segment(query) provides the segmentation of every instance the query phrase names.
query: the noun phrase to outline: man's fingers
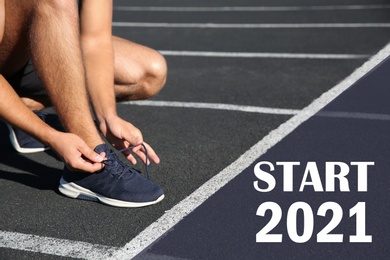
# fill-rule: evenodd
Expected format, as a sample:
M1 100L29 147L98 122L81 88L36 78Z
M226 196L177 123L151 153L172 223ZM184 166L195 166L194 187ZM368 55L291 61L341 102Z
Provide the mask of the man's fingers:
M134 165L136 165L137 161L132 154L129 154L126 156L127 160L128 160Z
M141 131L137 128L132 125L130 130L125 132L124 140L125 140L131 144L135 146L141 145L143 142L143 137Z
M79 147L79 151L81 154L78 161L77 160L77 165L72 166L72 167L82 171L88 172L92 173L101 170L104 166L105 165L101 162L103 161L105 157L105 153L103 152L99 154L95 152L90 148L86 145L83 145Z
M143 163L146 163L146 156L144 152L141 150L139 149L135 151L133 149L133 151L141 160Z
M84 146L79 147L80 152L84 157L92 162L96 163L100 163L104 160L105 156L105 154L104 152L100 154L97 153L90 148L86 145L82 145Z
M160 162L160 159L156 153L150 145L146 143L143 144L146 146L148 155L150 160L157 164L161 163Z
M103 163L94 163L89 161L83 160L81 157L79 164L78 163L77 169L82 171L91 173L99 171L102 169L103 169L104 165Z
M146 149L141 145L138 146L133 148L132 151L145 163L151 164L150 163L150 161L152 161L157 164L161 161L155 152L148 144L144 142L143 144L145 145ZM147 163L146 161L147 157L146 156L147 153L149 159Z

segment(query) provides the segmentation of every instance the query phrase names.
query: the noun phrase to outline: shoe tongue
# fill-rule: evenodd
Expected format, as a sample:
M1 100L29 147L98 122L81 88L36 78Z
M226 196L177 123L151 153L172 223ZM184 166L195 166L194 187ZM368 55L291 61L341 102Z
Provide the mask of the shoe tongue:
M111 152L111 150L108 146L107 144L101 144L97 146L96 146L94 150L95 152L99 154L103 152L105 152L107 154Z

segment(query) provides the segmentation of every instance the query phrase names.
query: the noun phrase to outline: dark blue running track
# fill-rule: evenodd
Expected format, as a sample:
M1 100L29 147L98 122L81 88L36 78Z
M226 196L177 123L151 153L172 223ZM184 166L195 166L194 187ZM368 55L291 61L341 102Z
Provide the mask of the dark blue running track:
M390 107L389 102L390 58L354 85L326 107L317 115L307 121L257 160L249 167L168 232L159 240L135 259L386 259L390 254L390 236L389 215L390 163ZM256 235L277 213L268 211L264 218L256 215L259 206L268 201L278 204L283 212L280 220L270 233L283 235L281 243L256 243ZM336 181L335 192L326 191L325 162L342 162L350 166L350 171L347 176L349 191L340 192L340 182ZM343 239L330 243L319 243L316 236L337 214L331 211L337 207L331 207L325 216L319 216L316 209L328 202L336 202L342 211L342 219L331 229L329 234L341 234ZM309 225L305 219L314 214L314 229L310 238L302 244L297 237L290 238L289 233L294 233L293 223L287 223L287 219L295 215L286 216L290 206L303 201L314 212L307 215L298 210L296 236L301 237ZM272 174L276 180L276 186L272 191L263 193L256 191L253 183L260 180L254 174L255 164L266 161L275 165L275 170ZM293 192L283 192L283 166L276 166L276 162L299 162L301 166L293 166ZM305 167L310 162L316 163L324 192L314 190L314 181L304 177ZM367 167L367 192L358 192L358 184L363 185L363 178L358 178L357 166L351 166L351 162L369 162L376 165ZM358 203L365 203L365 210L359 210L358 217L367 217L357 223L356 216L349 217L349 211ZM356 235L356 228L361 228L362 237L358 243L351 243L350 235ZM324 116L328 112L343 111L348 113L343 118ZM306 184L301 192L299 190L304 179ZM364 242L370 235L372 239L371 243ZM261 188L266 189L267 185L263 182ZM265 171L269 172L269 167L262 167ZM287 225L292 231L287 232ZM366 118L352 118L362 116Z

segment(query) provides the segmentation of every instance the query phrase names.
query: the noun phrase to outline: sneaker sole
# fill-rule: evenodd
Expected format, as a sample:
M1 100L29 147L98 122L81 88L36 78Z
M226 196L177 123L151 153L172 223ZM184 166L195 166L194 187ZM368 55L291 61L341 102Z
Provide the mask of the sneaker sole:
M63 194L71 198L81 199L86 200L100 202L111 206L120 207L128 207L132 208L139 207L143 207L155 204L163 200L164 198L164 194L154 201L146 202L130 202L118 200L106 197L97 193L93 192L88 189L82 187L72 182L69 183L62 178L61 178L59 187L59 191Z
M37 148L22 148L19 144L17 140L17 138L13 129L9 124L6 124L9 130L9 138L12 145L17 152L22 153L33 153L42 152L50 149L49 147Z

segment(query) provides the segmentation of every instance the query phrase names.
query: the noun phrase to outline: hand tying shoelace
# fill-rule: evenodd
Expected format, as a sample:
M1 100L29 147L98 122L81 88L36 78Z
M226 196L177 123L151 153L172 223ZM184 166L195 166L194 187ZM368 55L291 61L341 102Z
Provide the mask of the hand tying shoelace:
M146 157L145 162L146 176L142 176L139 171L131 167L119 158L116 154L128 150L134 149L134 146L129 147L118 151L112 151L108 145L104 143L95 147L94 151L100 155L103 151L106 155L106 160L104 161L105 167L99 171L93 174L87 173L80 173L76 174L65 167L63 176L60 181L59 191L68 197L94 201L99 201L105 204L120 207L142 207L154 204L160 202L164 197L164 192L161 187L150 180L148 168L149 158L146 146L139 147Z
M150 178L151 180L148 168L149 160L150 162L146 146L143 144L141 144L143 147L145 151L146 160L144 164L145 165L145 169L147 177L150 181ZM108 154L117 154L123 152L127 150L129 151L138 146L131 146L120 150L114 151ZM106 164L106 162L111 161L108 159L104 160L103 159L102 163ZM122 165L123 167L125 166L123 165Z

